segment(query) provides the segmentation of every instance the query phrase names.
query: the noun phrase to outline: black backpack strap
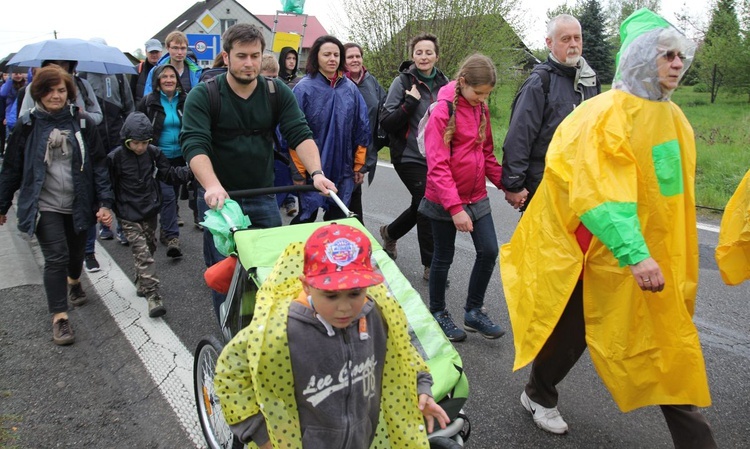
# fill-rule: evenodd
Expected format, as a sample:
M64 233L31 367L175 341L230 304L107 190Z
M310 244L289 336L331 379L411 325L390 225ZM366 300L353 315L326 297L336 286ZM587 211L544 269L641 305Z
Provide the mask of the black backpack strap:
M88 90L85 86L83 81L77 73L74 77L76 84L76 86L81 93L84 100L85 107L93 106L94 105L93 101L89 96Z
M272 113L273 123L273 128L271 131L274 143L274 158L286 165L290 165L290 160L284 154L279 151L281 147L276 131L276 128L280 121L280 101L275 80L272 78L266 78L267 85L269 93L269 100Z
M541 64L536 66L532 72L537 74L540 78L543 90L545 97L545 106L549 104L548 97L550 90L550 72L551 68L545 64Z
M550 72L552 68L546 64L538 64L533 69L530 75L536 73L539 77L541 82L544 95L544 102L545 120L546 118L546 113L549 102L550 82ZM521 91L520 87L515 96L511 105L511 110L509 120L511 120Z
M209 103L209 108L211 120L211 130L213 134L216 129L216 120L219 117L221 110L220 96L219 87L216 81L216 78L211 78L203 82L206 84Z

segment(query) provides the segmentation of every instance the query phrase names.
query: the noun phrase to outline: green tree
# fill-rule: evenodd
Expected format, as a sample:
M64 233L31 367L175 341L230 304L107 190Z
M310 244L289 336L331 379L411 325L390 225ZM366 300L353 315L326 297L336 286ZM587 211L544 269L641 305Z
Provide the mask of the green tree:
M723 86L736 89L740 88L747 82L747 62L734 0L718 0L712 11L708 29L705 35L703 45L697 56L700 63L699 76L709 87L711 103L715 102L719 89Z
M382 81L393 79L397 74L400 61L412 59L409 53L409 39L422 32L429 32L438 36L440 48L438 67L451 77L464 57L475 52L480 52L493 59L498 68L498 77L514 77L517 70L507 70L513 68L519 68L529 56L523 43L516 33L522 33L524 29L519 13L518 0L342 0L341 10L348 18L347 34L349 39L362 45L366 64L371 72Z
M581 25L583 38L583 54L586 60L589 64L597 73L602 83L611 83L614 73L614 60L611 43L606 37L604 15L600 4L598 0L585 0L582 5L582 9L578 18Z

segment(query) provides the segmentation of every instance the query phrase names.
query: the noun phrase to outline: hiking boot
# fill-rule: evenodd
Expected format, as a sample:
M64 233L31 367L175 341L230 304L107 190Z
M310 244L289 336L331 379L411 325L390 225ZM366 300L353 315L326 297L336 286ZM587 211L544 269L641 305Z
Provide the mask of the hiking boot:
M387 225L385 225L380 227L380 234L383 241L383 249L391 259L396 260L397 256L397 251L396 247L397 239L391 239L388 235L387 229ZM427 280L429 277L429 271L427 274Z
M443 310L432 314L446 336L450 341L457 342L465 340L467 336L465 332L456 326L447 310Z
M521 403L526 410L531 413L534 421L539 428L554 434L565 434L568 430L568 425L562 418L556 406L552 408L546 408L532 401L524 391L522 394L520 399Z
M114 234L112 233L111 229L104 227L102 227L99 232L99 239L102 240L111 240L114 238Z
M167 246L168 244L168 240L165 233L163 229L161 229L159 235L159 241L162 245Z
M118 242L119 243L123 246L129 246L129 242L126 237L123 231L120 232L119 231L116 235Z
M100 266L96 258L94 253L90 254L86 254L84 258L84 266L87 272L96 272L100 271Z
M88 298L82 287L82 285L79 281L77 284L68 284L68 300L71 305L76 306L81 306L87 302Z
M157 293L153 293L147 300L148 304L149 317L156 318L162 316L166 314L166 310L160 297Z
M182 252L180 248L179 239L175 237L170 239L167 244L167 256L173 258L177 258L182 257Z
M500 325L493 323L487 315L480 309L472 309L464 313L464 330L471 332L479 332L484 337L490 339L495 339L501 337L505 332Z
M68 319L63 318L58 320L53 323L53 342L57 345L63 346L73 344L75 340L74 333Z
M285 201L282 205L283 209L284 207L285 212L288 217L293 217L297 214L298 210L294 198L289 198L289 199Z

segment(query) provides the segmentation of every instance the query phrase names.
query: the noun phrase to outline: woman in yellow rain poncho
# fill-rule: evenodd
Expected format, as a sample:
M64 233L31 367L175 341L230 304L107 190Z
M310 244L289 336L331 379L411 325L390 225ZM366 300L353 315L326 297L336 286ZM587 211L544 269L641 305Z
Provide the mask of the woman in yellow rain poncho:
M621 26L621 44L613 89L582 104L558 127L547 154L545 174L535 198L500 257L501 273L515 341L515 371L534 361L521 401L540 428L555 433L567 433L568 427L557 410L557 386L588 346L596 369L622 412L649 405L661 405L676 447L715 447L710 427L696 407L711 405L705 367L697 331L692 321L698 273L698 252L694 197L695 147L693 131L680 109L668 99L691 62L696 46L659 16L644 8L633 13Z
M726 206L722 219L718 245L716 249L715 256L723 281L729 285L737 285L750 278L750 171L748 171L740 183L732 197Z

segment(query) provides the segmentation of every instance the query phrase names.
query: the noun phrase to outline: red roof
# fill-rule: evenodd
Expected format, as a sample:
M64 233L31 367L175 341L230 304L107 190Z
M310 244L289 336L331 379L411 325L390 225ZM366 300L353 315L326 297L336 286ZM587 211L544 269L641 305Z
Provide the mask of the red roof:
M329 34L315 16L309 15L307 17L306 27L303 26L305 17L304 15L291 15L279 14L275 30L283 32L293 32L299 34L305 33L302 44L302 48L310 48L317 38ZM274 31L274 23L275 15L254 15L260 20Z

